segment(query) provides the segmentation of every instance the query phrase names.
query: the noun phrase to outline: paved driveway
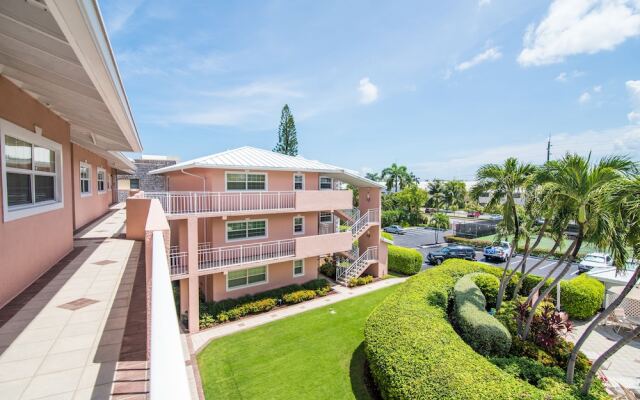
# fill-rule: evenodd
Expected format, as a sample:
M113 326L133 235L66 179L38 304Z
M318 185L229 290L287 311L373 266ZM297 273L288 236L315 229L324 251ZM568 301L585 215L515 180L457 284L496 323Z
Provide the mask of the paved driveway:
M414 248L421 252L425 260L428 253L446 245L443 239L443 232L422 228L407 228L404 235L400 235L392 234L395 244L403 247ZM548 260L536 269L535 273L539 275L546 275L549 270L553 268L556 262L553 260ZM578 275L577 263L574 263L564 279L572 279ZM520 255L516 255L510 264L510 268L515 268L522 259ZM527 267L532 267L541 259L536 257L530 257L527 261ZM481 251L476 251L476 260L485 262ZM487 262L487 264L494 265L498 267L504 267L504 262ZM425 262L423 270L433 267ZM444 233L450 235L451 231L444 232ZM557 270L552 276L557 276Z

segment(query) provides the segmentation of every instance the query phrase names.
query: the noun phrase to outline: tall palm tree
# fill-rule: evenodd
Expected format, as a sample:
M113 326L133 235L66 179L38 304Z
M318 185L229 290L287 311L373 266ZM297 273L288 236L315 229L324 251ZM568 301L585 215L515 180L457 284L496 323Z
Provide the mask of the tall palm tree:
M365 178L369 179L373 181L378 182L381 180L380 174L373 172L369 172L365 174Z
M632 257L635 261L640 259L640 175L633 178L621 180L612 185L608 191L605 206L612 215L615 223L609 233L610 244L608 247L614 258L617 270L622 270L626 265L628 254L626 245L632 248ZM567 382L573 383L575 364L579 350L596 327L618 306L637 283L640 277L640 267L637 267L619 296L602 312L594 319L576 343L570 356L567 368ZM626 336L600 356L594 363L585 380L582 391L587 393L595 374L601 365L625 344L640 333L636 332Z
M520 221L517 210L516 195L529 185L536 168L533 164L525 163L519 163L517 159L512 157L505 160L503 164L487 164L480 167L476 173L477 183L471 190L473 198L478 199L482 193L489 193L489 201L486 208L500 207L503 218L502 224L505 229L513 235L512 249L505 264L499 288L496 304L496 310L500 309L506 286L506 277L513 254L517 247L520 236Z
M394 162L391 166L384 169L381 174L381 178L386 181L387 190L395 189L395 193L402 189L412 180L411 176L406 166L400 166L395 163Z
M446 205L445 185L443 181L439 179L435 179L428 183L427 189L429 196L427 203L427 207L435 208L437 212Z
M464 182L455 180L450 180L452 181L447 181L444 185L444 191L445 203L448 208L456 210L465 207L466 189Z
M636 164L626 157L622 156L612 156L603 158L596 163L592 163L590 153L586 158L576 154L567 153L562 159L547 162L537 175L538 182L545 185L555 193L554 200L560 205L568 207L571 211L572 217L578 225L578 232L575 239L565 254L558 262L554 268L559 268L564 262L564 266L559 274L538 298L531 308L522 335L524 340L528 335L536 309L568 272L582 245L585 240L595 243L602 248L606 247L607 231L606 227L611 225L610 214L602 207L603 195L610 186L623 177L636 171Z

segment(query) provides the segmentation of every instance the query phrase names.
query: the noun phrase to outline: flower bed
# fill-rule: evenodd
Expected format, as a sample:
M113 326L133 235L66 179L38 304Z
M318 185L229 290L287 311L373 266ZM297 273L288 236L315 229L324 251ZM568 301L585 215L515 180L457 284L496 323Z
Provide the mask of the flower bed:
M199 324L201 329L209 328L216 324L236 320L245 316L257 314L269 311L279 306L286 304L296 304L305 301L311 300L319 296L325 296L331 291L331 287L328 281L324 279L315 279L300 285L295 284L251 295L247 295L236 299L228 299L217 302L207 302L201 299L200 306L200 317Z

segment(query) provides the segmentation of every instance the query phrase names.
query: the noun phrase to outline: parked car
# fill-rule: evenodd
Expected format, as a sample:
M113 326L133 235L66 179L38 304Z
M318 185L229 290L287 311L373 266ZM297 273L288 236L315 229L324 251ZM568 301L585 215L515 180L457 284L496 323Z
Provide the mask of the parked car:
M589 253L581 260L578 266L578 269L581 273L589 271L593 269L604 268L609 268L613 266L613 258L609 254L603 253Z
M506 261L511 251L511 244L506 241L502 241L494 244L492 246L488 246L483 249L483 255L486 260L498 260L502 262Z
M391 225L384 228L383 229L384 232L396 234L404 234L405 232L405 230L401 227L397 225Z
M478 218L481 214L481 212L479 211L468 211L467 213L467 217L472 218Z
M491 221L501 221L503 219L502 215L498 214L490 214L488 218Z
M474 248L467 246L455 245L451 246L443 247L438 250L434 252L430 252L427 256L427 261L432 265L439 265L447 259L452 258L456 258L470 260L475 260L475 252Z

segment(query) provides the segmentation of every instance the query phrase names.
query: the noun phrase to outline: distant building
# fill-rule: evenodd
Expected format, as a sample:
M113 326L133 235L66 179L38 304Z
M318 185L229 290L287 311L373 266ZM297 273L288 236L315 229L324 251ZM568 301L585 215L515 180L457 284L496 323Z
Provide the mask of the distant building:
M150 175L149 172L153 170L170 166L176 164L177 159L168 156L148 155L144 155L139 159L133 160L135 167L135 171L131 174L117 176L118 201L125 201L131 190L141 190L147 192L160 192L167 191L167 186L166 177L159 175Z

